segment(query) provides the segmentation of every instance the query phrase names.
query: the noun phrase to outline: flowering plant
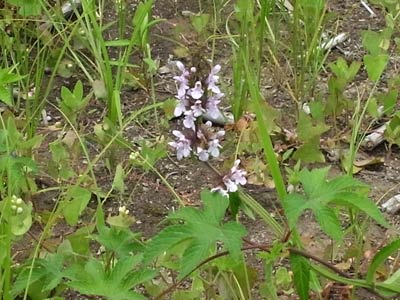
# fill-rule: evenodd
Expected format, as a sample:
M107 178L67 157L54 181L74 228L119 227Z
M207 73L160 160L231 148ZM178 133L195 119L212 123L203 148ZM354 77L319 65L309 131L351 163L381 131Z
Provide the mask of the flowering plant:
M184 116L183 124L184 128L182 131L176 130L172 132L175 137L175 141L168 144L176 150L177 159L180 160L185 157L189 157L192 152L202 161L206 161L211 157L218 157L220 154L220 142L225 134L224 130L213 131L212 122L208 121L203 125L203 118L206 114L210 119L216 119L220 116L219 104L224 95L220 90L218 86L219 76L216 74L220 71L221 66L217 65L212 68L210 74L204 79L198 77L196 68L192 67L188 71L182 63L178 61L177 66L181 73L180 75L174 77L177 84L177 104L174 111L176 117Z
M220 143L225 134L225 130L213 130L211 119L218 119L221 113L219 107L221 100L224 95L218 86L219 76L217 75L221 69L220 65L214 65L206 78L200 78L195 67L188 69L179 60L176 65L181 74L173 77L177 85L177 104L174 111L176 117L184 116L183 125L183 131L175 130L171 131L175 137L175 141L169 143L170 146L176 150L176 155L178 160L191 156L192 151L201 161L208 161L210 157L218 158L222 147ZM227 197L229 192L234 192L238 190L238 185L242 185L246 184L245 171L238 169L241 160L236 160L229 174L225 175L222 180L224 187L220 186L211 191L217 191ZM204 123L202 119L209 119Z

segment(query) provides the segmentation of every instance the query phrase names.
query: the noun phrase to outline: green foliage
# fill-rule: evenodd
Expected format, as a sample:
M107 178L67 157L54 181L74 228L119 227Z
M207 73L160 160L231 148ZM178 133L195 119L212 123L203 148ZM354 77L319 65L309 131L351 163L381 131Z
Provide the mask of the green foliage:
M88 204L91 197L91 192L88 190L78 186L72 186L67 189L65 196L61 203L60 207L67 222L70 226L76 225L78 221L80 216L85 209Z
M298 138L302 143L302 144L296 151L292 157L296 159L306 163L313 162L324 162L325 160L324 156L321 152L319 148L320 142L320 136L330 128L323 122L314 120L304 112L300 111L299 116L297 128Z
M12 107L14 106L13 99L12 88L12 84L18 82L24 78L24 76L22 76L12 73L13 69L0 69L0 101L2 101L6 104Z
M201 198L204 204L203 210L187 207L182 208L168 217L169 220L183 221L183 223L168 226L154 237L152 239L147 246L144 256L144 262L148 263L156 257L180 243L185 243L185 251L180 261L179 278L183 278L187 275L203 260L214 253L216 242L223 242L226 248L232 256L238 258L240 254L240 249L242 242L241 238L246 234L246 230L242 225L232 221L222 223L227 208L229 204L229 200L217 193L212 193L205 190L201 194Z
M77 125L76 119L79 113L83 111L83 109L88 105L89 97L83 98L83 85L81 81L78 81L75 85L73 92L67 88L63 86L61 89L61 98L62 100L60 104L60 108L63 113L68 120L75 126Z
M120 259L108 270L105 267L101 262L93 258L89 258L87 262L83 267L81 264L74 264L65 270L64 275L69 281L67 285L81 293L87 295L97 295L105 297L110 300L136 300L147 299L135 291L131 290L138 285L153 278L156 275L154 271L139 268L135 270L141 260L141 255L134 256L126 256Z
M19 7L18 13L22 16L26 17L31 16L35 16L40 15L42 6L42 4L40 0L6 0L6 2L7 2L18 7Z
M297 292L301 300L308 300L309 298L310 275L310 271L309 262L303 257L293 253L290 253L290 263L294 278L294 284L296 288Z
M35 261L35 266L30 273L31 262L27 260L27 265L23 267L13 285L12 293L14 297L21 293L28 285L28 294L32 300L39 300L49 296L50 292L56 288L63 280L64 262L65 258L62 254L58 253L49 254L44 258L40 258Z
M339 206L356 209L365 213L383 226L388 226L388 225L381 213L374 203L370 201L366 195L366 191L368 191L368 186L349 176L345 175L337 177L331 180L327 179L329 168L311 170L304 169L298 174L300 182L304 191L304 195L297 193L288 194L283 203L287 219L291 228L295 227L300 216L305 210L310 209L314 214L322 230L336 241L340 241L343 237L343 231L335 207Z

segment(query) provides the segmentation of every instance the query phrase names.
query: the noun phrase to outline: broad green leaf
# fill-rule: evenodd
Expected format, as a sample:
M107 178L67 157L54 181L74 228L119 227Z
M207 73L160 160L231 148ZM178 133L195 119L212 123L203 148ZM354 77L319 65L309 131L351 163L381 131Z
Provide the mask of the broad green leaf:
M293 272L293 279L296 290L300 300L309 300L310 271L309 262L303 257L294 253L290 253L290 260L291 268Z
M331 202L347 206L353 207L363 212L376 221L376 222L385 227L390 227L389 223L385 219L381 212L378 208L375 203L366 197L353 192L343 192L337 194L335 199Z
M293 194L289 194L284 198L282 203L284 208L286 217L288 220L290 227L293 228L296 224L299 217L300 217L304 210L308 208L307 204L307 200L302 195L295 193L291 193Z
M321 162L325 162L325 158L320 149L320 137L318 136L305 142L294 152L293 157L294 159L299 161L300 160L305 163Z
M170 249L178 244L185 242L186 248L181 259L179 278L182 278L188 274L204 259L215 252L216 242L222 242L232 256L239 257L242 238L246 233L245 228L240 224L233 222L223 223L225 212L229 204L229 200L218 193L212 193L208 191L202 191L201 196L204 203L204 209L202 210L190 207L184 207L169 216L169 220L177 220L184 221L182 224L169 226L163 230L150 241L144 255L144 262L148 263L161 254Z
M327 179L329 167L310 171L305 169L299 172L298 176L304 191L304 195L297 193L293 193L289 194L284 198L283 205L287 219L292 229L296 225L298 219L305 209L310 209L314 212L315 216L323 231L336 240L342 237L339 220L330 206L337 205L355 208L365 213L379 223L384 226L388 225L382 214L377 207L367 196L368 186L353 178L347 175L339 176L331 180Z
M129 253L135 253L143 250L144 248L139 241L139 236L128 229L116 228L112 228L104 227L99 234L92 236L95 240L105 247L106 250L115 253L117 257L124 257L129 255Z
M68 224L72 226L78 222L79 217L86 207L89 202L91 197L91 193L89 190L82 188L78 186L71 186L68 190L62 204L63 214Z
M156 275L154 271L148 270L141 268L136 270L135 268L141 260L141 256L126 256L122 258L113 266L107 271L102 262L90 257L84 267L77 263L68 268L64 273L65 277L70 280L67 285L75 289L79 292L86 295L96 295L104 297L110 300L143 300L147 298L132 290L133 288L145 281L152 279Z
M389 56L386 54L382 54L378 55L365 55L364 57L364 61L365 67L367 71L369 79L373 81L378 81L382 74L385 69L389 59Z
M322 206L314 208L314 212L316 219L321 227L321 229L325 232L336 241L341 241L343 237L343 232L341 226L340 221L337 215L332 208Z

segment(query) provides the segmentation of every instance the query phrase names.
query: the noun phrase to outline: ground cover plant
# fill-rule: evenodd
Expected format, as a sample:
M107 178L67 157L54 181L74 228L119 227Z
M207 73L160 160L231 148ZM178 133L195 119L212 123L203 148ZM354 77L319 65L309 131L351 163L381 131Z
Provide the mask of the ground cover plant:
M0 299L310 299L396 299L400 297L399 183L399 99L400 76L397 72L399 55L400 5L391 0L350 3L346 1L211 0L197 1L149 0L49 1L7 0L0 3L0 177Z

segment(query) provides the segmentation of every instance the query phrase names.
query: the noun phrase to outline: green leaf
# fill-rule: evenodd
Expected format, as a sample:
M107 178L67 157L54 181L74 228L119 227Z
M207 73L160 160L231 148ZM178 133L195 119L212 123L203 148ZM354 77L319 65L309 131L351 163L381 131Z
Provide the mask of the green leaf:
M385 54L382 54L378 55L365 55L364 57L364 61L365 67L367 71L369 79L373 81L378 81L382 74L385 69L389 59L389 55Z
M126 256L122 258L113 266L108 270L106 270L104 265L99 261L93 258L90 258L84 267L77 263L68 268L64 273L65 277L70 280L67 285L75 289L82 294L91 295L96 295L104 297L111 300L143 300L147 298L131 290L135 287L145 281L152 279L156 275L154 271L141 268L134 269L141 260L141 256Z
M305 194L293 193L286 196L282 202L290 227L294 228L300 215L307 209L311 209L314 213L323 231L336 240L340 240L342 236L340 223L335 213L330 206L337 205L355 208L365 213L383 226L388 226L387 222L375 204L367 197L368 187L359 181L347 175L339 176L331 180L327 179L329 168L311 170L304 169L298 173L299 180L302 185Z
M93 235L93 238L98 242L105 247L106 250L115 253L118 257L122 257L129 256L130 253L135 253L143 250L144 246L139 242L139 238L138 234L134 234L130 229L112 228L104 227L98 235Z
M32 224L32 205L30 202L28 203L23 202L20 206L23 210L22 213L11 216L11 221L10 219L11 227L11 231L13 235L19 236L25 234L30 228Z
M300 300L309 300L310 272L309 262L303 257L294 253L290 253L290 260L291 268L293 272L294 284Z
M11 92L10 88L6 86L1 86L0 84L0 100L6 104L11 107L13 107L13 100L11 96Z
M205 190L200 194L204 204L204 209L200 210L192 207L184 207L169 216L169 220L185 221L178 225L171 225L163 230L150 241L144 255L144 262L148 263L161 254L175 246L185 242L186 248L182 256L180 269L179 278L183 278L188 274L204 259L215 252L215 246L216 242L222 242L232 256L238 258L242 242L242 238L246 233L245 228L240 224L233 222L223 223L224 216L229 204L229 200L218 193L213 193Z
M305 142L294 152L293 157L296 160L300 160L305 163L324 162L325 162L325 158L320 149L320 138L319 136Z
M356 208L361 211L362 211L381 225L387 228L391 225L387 222L381 212L373 201L371 201L367 196L359 195L353 192L344 192L337 194L337 198L333 202L344 206L348 206Z
M63 214L68 224L72 226L77 224L79 217L86 207L89 202L91 197L91 193L89 190L82 188L78 186L71 186L68 190L62 205Z
M201 14L199 15L195 15L191 17L191 21L193 26L197 33L203 33L204 31L207 27L208 24L209 26L210 15L208 14Z
M308 208L307 204L307 200L302 195L295 193L291 193L293 194L288 194L283 200L283 205L285 212L286 217L288 220L290 227L293 228L296 224L298 219L301 215L304 210Z
M115 177L114 175L113 185L112 183L113 188L117 190L118 192L123 193L125 189L124 178L125 180L125 172L121 164L119 164L116 166Z
M391 254L400 249L400 239L398 239L387 245L381 249L379 251L374 257L369 267L367 272L366 279L367 283L372 284L375 280L375 273L378 268L382 265Z
M341 226L340 221L337 215L332 208L326 207L315 207L314 212L316 219L321 227L321 229L325 232L335 240L337 241L341 241L343 237L343 232Z
M9 3L15 5L19 7L18 13L22 16L35 16L40 15L41 11L41 2L36 0L7 0L5 1Z

